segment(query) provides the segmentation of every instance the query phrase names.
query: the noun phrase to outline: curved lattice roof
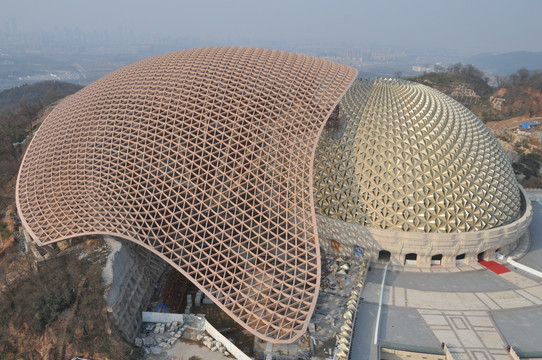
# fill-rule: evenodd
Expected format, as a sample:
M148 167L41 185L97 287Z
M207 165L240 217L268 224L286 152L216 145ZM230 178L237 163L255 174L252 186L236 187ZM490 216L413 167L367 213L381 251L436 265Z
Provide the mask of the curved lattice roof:
M436 90L423 85L401 80L377 79L373 80L357 80L344 97L328 122L317 148L315 162L315 198L316 212L336 219L384 229L426 232L462 232L489 229L514 221L520 213L520 198L519 189L512 169L501 146L488 128L471 112L452 98Z
M35 240L43 245L85 234L109 234L132 240L156 253L185 275L240 324L259 337L274 342L291 342L304 333L316 302L319 284L319 254L312 195L312 163L317 139L325 121L357 74L354 69L325 60L281 51L232 47L216 47L181 51L151 58L123 68L88 86L59 104L43 123L27 151L20 170L17 186L17 204L23 224Z

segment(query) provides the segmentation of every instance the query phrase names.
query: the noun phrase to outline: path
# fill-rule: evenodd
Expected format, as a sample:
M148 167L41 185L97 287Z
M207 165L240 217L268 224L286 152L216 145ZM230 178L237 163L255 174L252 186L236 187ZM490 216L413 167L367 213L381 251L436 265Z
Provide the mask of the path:
M511 272L498 275L476 264L452 269L438 268L423 269L406 267L388 272L383 299L383 317L378 341L434 349L438 347L444 341L458 360L494 359L511 360L505 346L510 345L521 352L542 354L542 280L508 265ZM377 349L372 342L381 287L382 271L379 265L373 265L363 290L351 348L352 359L367 360L377 359ZM533 219L530 229L530 243L525 240L525 248L519 262L542 271L542 188L539 201L533 201Z
M457 359L511 359L505 349L507 344L501 335L499 330L492 320L492 311L499 310L512 310L538 306L542 305L542 284L515 272L511 272L499 275L483 270L506 284L510 284L514 289L510 290L471 292L463 292L429 291L389 285L385 286L383 303L391 308L408 308L416 310L439 342L445 342ZM377 304L380 296L380 283L368 282L364 290L363 295L365 302ZM447 287L444 281L440 287ZM416 277L416 274L410 275Z

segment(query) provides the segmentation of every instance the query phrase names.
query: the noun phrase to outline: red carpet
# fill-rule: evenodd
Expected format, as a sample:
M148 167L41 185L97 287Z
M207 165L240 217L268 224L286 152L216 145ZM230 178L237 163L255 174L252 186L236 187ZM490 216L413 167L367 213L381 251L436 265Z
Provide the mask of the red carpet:
M494 261L490 261L481 260L477 261L483 266L489 269L495 273L497 274L501 274L505 273L510 272L510 270L504 266Z

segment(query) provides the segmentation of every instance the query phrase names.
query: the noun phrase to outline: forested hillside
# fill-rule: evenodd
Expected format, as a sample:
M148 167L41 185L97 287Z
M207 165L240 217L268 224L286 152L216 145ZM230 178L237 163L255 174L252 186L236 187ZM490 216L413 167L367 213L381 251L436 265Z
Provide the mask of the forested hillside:
M459 63L447 68L437 67L437 71L428 73L408 79L435 88L451 96L462 103L477 115L483 121L497 121L517 116L532 117L542 117L542 72L532 71L521 69L508 76L500 76L490 80L483 72L471 65L464 65Z
M12 183L17 171L26 144L25 140L31 131L41 112L46 111L49 106L59 100L79 90L82 86L60 82L43 82L19 87L0 92L0 210L5 208L13 198L13 183L10 187L6 184Z
M16 176L24 150L33 132L60 99L79 90L80 86L58 82L44 82L11 89L0 93L0 294L0 359L60 359L78 356L95 359L125 359L131 348L119 335L110 316L105 307L104 293L105 289L101 274L108 252L100 237L85 238L72 241L72 247L45 261L39 261L32 251L25 251L23 236L17 233L20 223L15 215L14 189Z
M538 140L542 129L542 125L533 126L527 131L517 131L524 122L542 123L542 72L532 71L521 69L511 75L492 79L493 87L489 84L490 80L479 70L471 65L456 64L447 68L438 68L436 72L429 73L410 79L437 89L453 97L467 107L486 123L497 137L508 154L520 183L526 187L542 188L542 175L540 171L542 164L542 147Z

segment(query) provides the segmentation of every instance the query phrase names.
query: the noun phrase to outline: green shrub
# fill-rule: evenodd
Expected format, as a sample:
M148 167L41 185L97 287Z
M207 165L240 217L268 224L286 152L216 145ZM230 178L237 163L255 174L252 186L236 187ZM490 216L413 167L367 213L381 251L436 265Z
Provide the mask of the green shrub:
M75 299L75 295L74 292L67 289L61 289L60 293L49 294L46 296L40 296L37 300L32 309L34 324L36 329L41 332L41 331L45 330L46 326L56 320L59 313L68 308L72 305Z

